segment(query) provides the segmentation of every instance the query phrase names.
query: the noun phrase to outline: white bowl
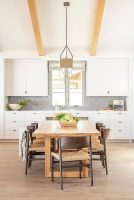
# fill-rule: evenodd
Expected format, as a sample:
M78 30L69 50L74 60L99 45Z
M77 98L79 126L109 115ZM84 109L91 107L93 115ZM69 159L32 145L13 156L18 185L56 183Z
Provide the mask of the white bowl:
M10 109L16 111L22 108L22 106L18 104L10 104L8 105Z

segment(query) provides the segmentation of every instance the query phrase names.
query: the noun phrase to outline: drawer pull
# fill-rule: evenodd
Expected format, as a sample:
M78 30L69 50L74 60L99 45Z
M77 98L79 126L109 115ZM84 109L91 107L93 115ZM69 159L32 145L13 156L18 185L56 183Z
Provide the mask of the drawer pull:
M120 115L123 113L118 113Z
M122 130L119 130L119 132L122 132Z
M15 114L17 113L12 113Z
M98 113L96 114L100 114L102 113Z
M121 124L122 122L121 121L117 122Z
M13 123L16 123L16 121L13 121Z
M33 113L36 114L38 113Z
M11 130L14 132L16 132L16 130Z

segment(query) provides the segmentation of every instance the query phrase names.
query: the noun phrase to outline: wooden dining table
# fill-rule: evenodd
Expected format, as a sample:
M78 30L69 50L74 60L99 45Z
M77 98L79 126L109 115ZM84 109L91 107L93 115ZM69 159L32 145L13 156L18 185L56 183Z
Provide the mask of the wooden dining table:
M77 127L61 127L58 122L59 121L51 120L46 120L39 128L34 131L33 136L37 138L41 138L44 139L45 145L45 177L50 177L51 175L51 139L54 138L67 137L86 136L90 136L96 138L97 140L99 135L100 137L100 132L87 120L80 120L77 125ZM63 174L64 177L77 177L79 176L79 172L75 171L67 171L63 172ZM88 176L88 172L87 168L84 167L82 171L82 175L83 177L87 177ZM55 178L59 176L59 172L55 170L54 174Z

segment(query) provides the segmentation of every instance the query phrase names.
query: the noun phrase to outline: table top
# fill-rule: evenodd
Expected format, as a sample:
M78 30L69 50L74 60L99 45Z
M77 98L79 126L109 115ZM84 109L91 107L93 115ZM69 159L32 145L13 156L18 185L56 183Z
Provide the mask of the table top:
M87 120L80 120L77 125L77 127L61 127L58 122L59 121L51 120L47 120L49 121L45 121L39 128L34 131L33 136L38 137L49 137L53 138L64 137L62 136L68 137L73 136L71 137L82 136L89 136L87 135L96 136L100 136L100 132Z

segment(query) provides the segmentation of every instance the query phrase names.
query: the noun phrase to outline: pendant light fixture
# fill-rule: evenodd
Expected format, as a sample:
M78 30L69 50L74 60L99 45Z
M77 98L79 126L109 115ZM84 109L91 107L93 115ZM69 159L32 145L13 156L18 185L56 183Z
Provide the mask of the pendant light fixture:
M73 66L73 56L69 48L67 43L68 41L67 42L68 37L67 39L67 31L68 31L67 27L68 29L67 24L67 9L70 5L70 2L64 2L64 6L66 7L66 44L63 50L62 51L61 55L60 56L60 67L63 68L72 68Z

